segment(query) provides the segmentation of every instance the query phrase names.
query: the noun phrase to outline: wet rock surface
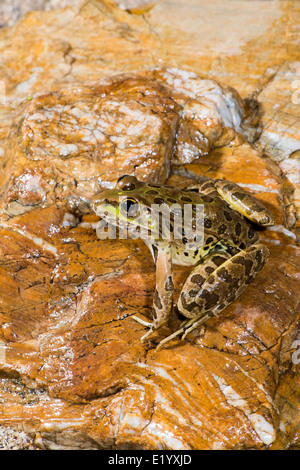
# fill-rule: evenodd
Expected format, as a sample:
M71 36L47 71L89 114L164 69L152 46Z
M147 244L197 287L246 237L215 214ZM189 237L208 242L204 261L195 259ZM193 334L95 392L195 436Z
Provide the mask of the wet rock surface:
M0 303L0 397L1 403L0 424L28 434L36 447L55 449L237 449L298 448L299 404L298 367L292 360L299 323L299 254L295 226L295 171L285 175L276 160L278 146L272 146L267 130L277 133L273 115L267 123L249 98L249 90L255 91L258 104L268 109L272 94L272 81L258 94L254 84L262 88L268 74L251 61L252 73L243 82L240 67L218 50L220 61L212 75L219 75L220 82L206 77L215 51L211 50L201 64L186 53L193 51L193 30L177 41L173 49L172 66L157 67L153 55L163 63L170 63L171 52L167 51L163 16L157 26L156 17L163 9L163 2L144 17L123 13L110 2L88 2L76 13L69 8L57 12L33 13L9 30L3 30L1 48L6 48L7 100L1 110L3 149L1 177ZM270 250L270 260L241 297L225 310L221 318L213 318L182 341L176 340L157 352L155 345L162 336L176 329L180 322L175 309L171 325L146 344L139 343L145 328L130 317L137 313L150 318L155 275L151 254L141 240L99 240L95 232L96 216L90 213L87 202L100 188L111 187L121 173L131 173L142 179L182 187L193 184L203 175L214 178L222 177L240 184L265 204L275 216L275 226L261 232L261 237ZM32 39L19 59L24 63L34 57L34 71L27 65L23 77L19 77L12 61L30 24ZM270 68L273 52L268 54L267 40L261 39L251 47L254 57L259 49L267 50L264 60ZM280 16L286 17L286 1L272 10L277 31L281 31ZM176 267L175 282L177 293L188 272ZM293 36L289 36L289 55L281 61L295 60ZM48 36L37 47L41 24L48 28ZM240 44L247 58L249 53L245 43L254 39L240 35ZM268 35L269 18L257 26ZM226 67L232 67L231 80L224 80ZM275 64L279 81L284 70ZM280 158L280 166L291 157L287 150L287 158ZM293 142L299 138L295 128Z
M88 201L102 189L113 187L119 176L125 174L133 174L140 179L163 184L170 173L171 163L178 164L189 162L200 156L208 153L212 146L217 147L242 139L244 107L242 100L234 90L219 84L214 80L199 77L193 73L169 68L148 72L146 76L131 74L116 75L89 85L82 85L64 90L36 95L18 109L4 149L6 170L3 176L2 196L3 212L10 217L54 203L61 206L69 199L70 208Z

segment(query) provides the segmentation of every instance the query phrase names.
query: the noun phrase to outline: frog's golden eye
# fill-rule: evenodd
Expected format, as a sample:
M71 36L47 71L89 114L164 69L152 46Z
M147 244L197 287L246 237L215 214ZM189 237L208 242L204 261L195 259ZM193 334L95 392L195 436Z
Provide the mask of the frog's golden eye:
M124 216L129 217L134 217L138 214L139 210L139 204L137 200L133 198L125 198L127 199L123 199L120 204L120 211Z

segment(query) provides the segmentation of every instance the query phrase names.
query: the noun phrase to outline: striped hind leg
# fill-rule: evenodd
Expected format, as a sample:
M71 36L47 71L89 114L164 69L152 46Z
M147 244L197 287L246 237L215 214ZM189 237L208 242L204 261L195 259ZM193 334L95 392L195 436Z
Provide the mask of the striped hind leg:
M215 252L209 255L199 264L195 268L187 279L180 294L178 302L178 309L188 320L184 321L176 332L163 340L159 345L159 347L171 339L182 334L184 338L187 334L213 316L219 314L230 304L242 294L248 285L255 277L262 268L268 257L268 249L262 244L258 243L239 252L233 256L226 252Z

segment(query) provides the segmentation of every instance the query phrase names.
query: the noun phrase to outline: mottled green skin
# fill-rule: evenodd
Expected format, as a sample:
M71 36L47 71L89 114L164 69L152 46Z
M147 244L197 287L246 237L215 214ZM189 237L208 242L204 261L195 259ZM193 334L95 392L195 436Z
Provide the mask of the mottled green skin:
M247 219L262 226L273 225L272 215L252 196L235 184L222 180L205 179L195 188L180 189L165 185L161 186L139 182L135 177L125 176L120 178L115 188L101 192L93 199L93 208L100 217L123 228L130 222L133 227L140 226L141 233L148 233L149 223L154 220L153 226L156 230L156 237L144 241L152 252L156 265L157 279L153 303L153 323L144 322L137 317L133 317L151 329L142 339L143 340L168 321L172 311L173 289L172 263L194 267L183 287L178 302L178 309L188 319L177 332L162 341L160 345L177 335L183 333L183 337L190 331L210 317L219 313L239 296L263 266L268 256L268 249L258 241L258 234ZM183 208L185 204L204 206L204 222L203 238L196 236L188 240L184 231L186 226L175 224L172 216L168 225L168 236L165 240L162 228L162 220L153 216L153 204L170 213L175 204ZM194 209L191 213L190 224L194 229L199 214ZM136 217L143 206L150 210L141 212L141 217Z

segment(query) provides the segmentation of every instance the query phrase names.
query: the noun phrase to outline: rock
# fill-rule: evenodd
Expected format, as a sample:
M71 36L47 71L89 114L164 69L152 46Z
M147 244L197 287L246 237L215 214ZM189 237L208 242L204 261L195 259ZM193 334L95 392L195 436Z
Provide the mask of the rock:
M174 108L175 104L158 84L130 75L117 77L92 84L36 96L20 111L21 117L17 119L9 137L9 147L5 149L7 160L7 168L11 168L11 172L7 171L8 184L3 186L6 192L5 200L8 204L4 211L10 216L29 210L28 206L49 205L56 201L61 206L68 199L70 207L75 206L77 201L87 202L102 188L111 187L121 174L132 173L143 179L150 179L157 183L164 182L169 172L169 166L178 118L178 114ZM152 100L142 94L147 89L154 96Z
M228 87L223 87L214 80L199 78L196 74L169 68L165 70L156 69L144 75L121 74L92 83L48 93L38 94L16 111L15 122L9 134L8 143L4 151L6 158L6 176L3 175L3 191L2 214L11 217L42 206L48 206L54 203L61 207L67 200L71 210L89 201L99 190L113 187L119 176L125 174L133 174L142 180L164 183L170 172L170 162L178 164L191 162L200 155L207 154L211 148L231 143L235 139L242 138L242 124L245 107L243 101L236 92Z
M300 126L299 124L300 120L299 108L300 100L300 62L287 62L279 68L276 74L261 92L258 97L262 104L262 121L263 131L260 136L258 142L258 146L261 151L271 154L287 177L294 189L292 199L297 209L298 218L297 216L296 226L299 227L300 215L300 146L299 142Z
M270 66L276 74L286 60L296 60L293 30L295 4L281 3L262 4L253 31L245 28L250 3L240 0L239 20L224 6L195 1L194 7L202 7L206 21L202 30L191 8L178 1L171 6L161 2L144 16L128 15L110 2L85 2L79 11L68 8L59 11L31 13L10 29L0 31L5 77L9 77L6 104L1 108L2 140L13 123L3 154L1 178L0 296L0 425L28 434L39 449L255 449L299 447L298 428L299 424L297 366L292 360L299 323L299 250L292 220L291 197L294 181L285 177L275 160L277 149L268 143L268 155L261 152L267 122L260 108L267 109ZM88 212L88 201L97 190L113 184L122 169L140 177L179 186L196 184L202 175L233 180L258 197L275 216L275 226L259 233L270 250L270 259L259 275L238 300L228 307L220 318L213 318L182 341L175 340L157 352L155 343L181 323L175 311L170 325L145 345L139 342L145 328L130 317L137 313L150 319L155 276L151 254L141 240L98 240L95 230L98 218ZM197 120L203 109L203 86L211 94L205 98L213 123ZM184 268L175 268L176 295L187 273ZM104 111L110 125L108 140L103 127L97 128ZM136 134L135 113L141 113L143 127ZM206 37L208 17L217 37ZM99 131L100 145L91 136L90 131ZM153 114L158 124L153 134ZM278 37L271 49L268 40ZM156 153L148 167L149 153ZM112 145L111 136L117 138L117 146ZM18 46L26 40L26 51ZM25 68L21 76L15 66ZM283 26L289 7L292 12ZM245 63L250 73L244 77ZM137 138L132 152L131 141Z
M2 427L4 428L0 428L0 450L34 450L34 446L32 445L32 441L30 437L23 432L24 431L17 432L12 429Z
M16 1L13 3L9 0L2 0L0 14L0 27L13 25L18 20L23 17L27 13L36 10L51 10L65 7L71 5L79 9L82 2L82 0L28 0ZM119 4L120 8L132 11L137 9L141 5L146 5L148 0L122 0Z

